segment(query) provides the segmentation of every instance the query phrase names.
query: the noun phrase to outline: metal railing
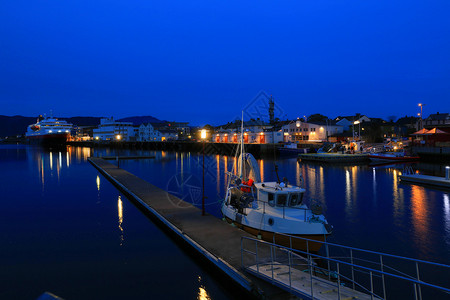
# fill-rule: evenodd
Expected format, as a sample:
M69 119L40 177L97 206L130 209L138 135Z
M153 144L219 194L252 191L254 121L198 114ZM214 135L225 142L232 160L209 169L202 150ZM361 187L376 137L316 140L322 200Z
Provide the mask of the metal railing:
M291 248L276 243L274 233L274 242L268 242L248 237L241 237L241 262L243 268L299 296L321 299L317 295L321 295L327 286L337 293L336 299L341 299L342 295L356 293L359 298L376 299L413 299L418 300L435 298L436 299L450 299L450 266L448 265L351 247L309 239L285 235L277 233L276 235L285 238L289 237ZM309 275L309 291L298 289L298 272ZM306 249L295 249L291 247L297 238L306 244ZM287 270L288 280L279 281L280 273L276 274L275 269ZM309 251L311 243L321 243L323 247L317 252ZM303 287L305 284L305 279L303 279ZM271 269L271 273L266 271Z

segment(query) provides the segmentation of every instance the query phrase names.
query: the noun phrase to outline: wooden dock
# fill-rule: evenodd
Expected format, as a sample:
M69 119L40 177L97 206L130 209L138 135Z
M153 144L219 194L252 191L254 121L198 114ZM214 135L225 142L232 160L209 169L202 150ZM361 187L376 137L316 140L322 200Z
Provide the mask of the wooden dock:
M325 163L337 163L335 164L344 163L365 163L370 161L367 154L350 154L330 153L318 153L314 154L299 154L298 159L302 161L322 162Z
M100 158L90 157L89 161L111 182L132 201L136 202L153 216L161 224L194 249L245 290L259 298L282 299L290 298L290 294L258 278L244 274L241 268L241 236L253 237L247 233L211 215L201 216L201 210L134 175Z
M450 189L450 180L447 179L443 177L432 176L426 175L414 174L410 174L412 175L401 175L399 179L403 182L418 184L430 185L442 188L445 188Z
M101 158L105 160L118 160L116 159L123 160L128 160L145 159L153 159L156 157L154 156L102 156Z

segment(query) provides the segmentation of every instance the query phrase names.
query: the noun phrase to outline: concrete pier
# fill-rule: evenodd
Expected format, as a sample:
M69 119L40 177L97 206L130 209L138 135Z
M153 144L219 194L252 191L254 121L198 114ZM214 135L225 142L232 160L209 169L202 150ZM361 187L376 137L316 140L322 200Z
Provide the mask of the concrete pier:
M420 184L434 186L442 188L450 189L450 180L446 179L445 177L441 177L425 175L415 174L411 174L413 175L401 175L400 177L400 181L415 184Z
M282 299L291 298L290 294L258 278L243 273L241 267L241 240L242 236L253 237L247 233L230 225L223 221L211 215L201 216L201 210L134 175L100 158L90 157L89 161L95 167L122 192L132 201L136 202L158 220L165 227L172 231L182 241L190 246L250 294L259 298Z
M333 163L337 164L342 163L348 164L349 163L365 163L370 161L367 154L349 154L329 153L319 153L315 154L299 154L298 159L302 161L322 162L325 163Z

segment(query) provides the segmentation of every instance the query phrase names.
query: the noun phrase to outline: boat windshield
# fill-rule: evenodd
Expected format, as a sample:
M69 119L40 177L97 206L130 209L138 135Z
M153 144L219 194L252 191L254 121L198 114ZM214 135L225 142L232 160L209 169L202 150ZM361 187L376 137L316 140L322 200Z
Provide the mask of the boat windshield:
M289 196L289 206L291 207L299 205L302 203L303 193L291 193Z
M282 206L280 207L286 206L288 197L287 198L288 194L278 194L277 197L277 206Z

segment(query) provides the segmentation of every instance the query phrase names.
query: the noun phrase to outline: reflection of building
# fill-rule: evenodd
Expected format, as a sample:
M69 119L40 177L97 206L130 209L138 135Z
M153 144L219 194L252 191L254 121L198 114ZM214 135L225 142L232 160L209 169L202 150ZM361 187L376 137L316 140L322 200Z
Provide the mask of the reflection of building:
M93 135L95 140L104 140L102 141L111 140L120 140L129 141L135 139L135 131L132 122L121 122L115 121L113 117L109 118L104 118L100 120L100 124L97 129L93 129Z

